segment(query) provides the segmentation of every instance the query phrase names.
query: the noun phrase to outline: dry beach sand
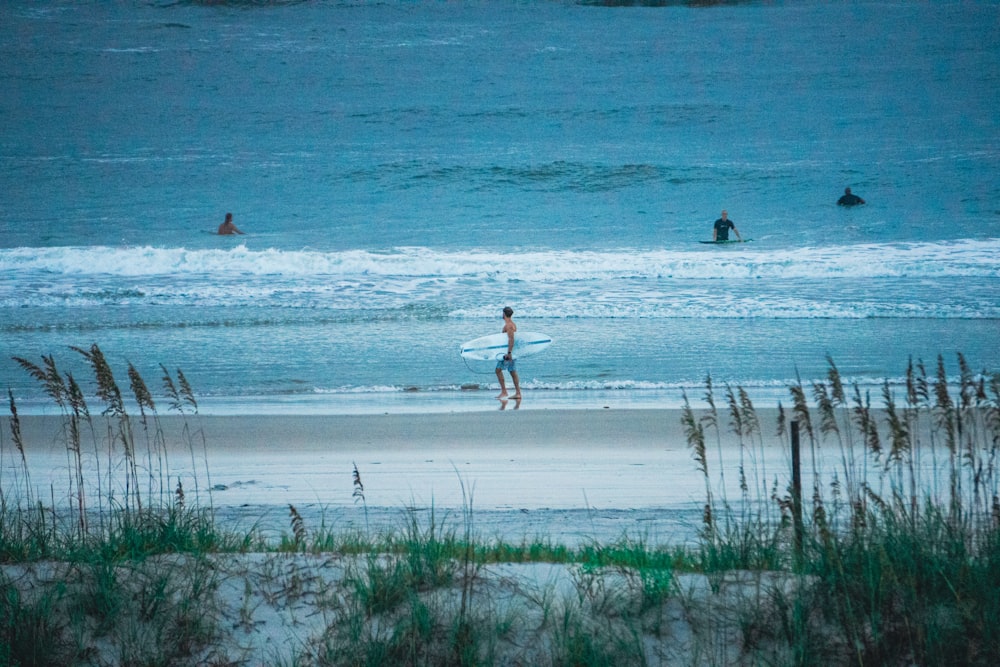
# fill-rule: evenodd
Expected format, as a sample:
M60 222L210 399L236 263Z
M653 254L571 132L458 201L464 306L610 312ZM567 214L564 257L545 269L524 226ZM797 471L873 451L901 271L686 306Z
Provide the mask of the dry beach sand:
M459 566L448 584L424 590L392 611L370 614L358 606L353 583L374 567L391 567L389 558L373 564L364 558L329 554L243 554L214 554L198 559L182 556L163 556L117 566L114 577L138 605L154 585L169 602L161 605L172 613L148 617L138 609L121 610L118 623L91 636L85 633L73 639L86 646L87 659L72 664L124 666L138 664L257 666L265 665L458 664L450 641L466 590L470 604L463 618L484 633L486 656L469 664L525 665L576 664L565 660L582 635L592 635L601 659L629 665L747 665L742 634L749 622L768 622L773 600L792 594L803 581L781 573L734 571L721 575L677 574L670 579L670 593L651 602L640 578L629 569L541 563L499 563L476 567L466 574ZM66 563L0 564L1 575L29 601L55 586L82 598L93 585L93 573ZM416 634L405 615L418 604L427 629L416 661L378 654L387 646L399 651L400 632ZM194 623L205 628L204 641L188 647L164 646L175 626ZM790 657L781 647L762 651L770 656L768 664L786 664ZM204 589L193 608L183 600L193 587ZM351 618L360 618L361 631L354 635ZM67 614L65 607L52 606L52 615Z

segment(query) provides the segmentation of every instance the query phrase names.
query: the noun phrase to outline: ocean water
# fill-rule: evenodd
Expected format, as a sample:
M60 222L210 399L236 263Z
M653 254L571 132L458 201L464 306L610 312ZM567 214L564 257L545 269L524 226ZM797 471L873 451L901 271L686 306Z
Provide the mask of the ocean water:
M162 369L182 369L208 413L358 413L497 409L492 366L464 362L457 353L463 341L500 330L502 306L511 305L521 329L548 333L556 343L519 364L525 395L521 408L670 406L701 395L704 380L745 387L763 406L786 400L788 384L825 377L829 354L844 377L867 390L900 380L911 358L933 370L940 354L955 375L960 352L975 370L1000 371L1000 6L995 3L727 3L720 6L610 7L576 3L68 2L5 1L0 8L0 382L26 411L54 411L43 390L12 358L53 355L60 369L88 382L85 360L70 348L100 345L124 387L129 362L156 388ZM750 243L721 247L700 244L723 208ZM834 205L846 185L868 201L852 210ZM221 237L213 233L228 211L246 235Z

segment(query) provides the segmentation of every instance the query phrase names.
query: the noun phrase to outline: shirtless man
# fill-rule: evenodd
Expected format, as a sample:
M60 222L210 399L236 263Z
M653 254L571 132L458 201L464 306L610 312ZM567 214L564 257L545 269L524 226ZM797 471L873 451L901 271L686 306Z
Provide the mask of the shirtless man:
M501 390L497 398L503 400L508 398L505 380L503 373L505 370L509 372L514 385L514 394L512 398L518 401L521 397L518 374L516 370L515 360L512 355L515 338L516 326L512 319L513 309L508 306L503 309L504 324L502 332L508 335L508 349L504 357L497 362L496 371Z
M218 235L224 235L243 234L245 233L238 229L232 221L232 213L227 213L224 222L218 227Z

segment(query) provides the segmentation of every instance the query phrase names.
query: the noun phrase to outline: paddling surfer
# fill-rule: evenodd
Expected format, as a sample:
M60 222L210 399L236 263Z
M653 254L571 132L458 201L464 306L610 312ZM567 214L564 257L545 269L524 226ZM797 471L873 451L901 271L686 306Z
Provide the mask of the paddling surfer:
M519 401L521 397L518 374L516 370L516 361L512 355L515 339L516 325L512 319L513 309L507 305L503 310L504 325L501 333L507 334L508 340L508 346L507 353L497 362L496 371L500 386L500 393L496 398L503 400L508 398L505 380L503 373L505 369L510 374L514 387L515 392L512 398Z
M726 210L722 210L720 218L715 221L713 228L713 242L729 240L728 235L729 229L732 229L738 239L742 241L741 235L732 221L728 219L728 215Z
M225 219L218 229L218 235L231 235L238 234L242 235L245 233L236 227L232 220L232 213L226 213Z

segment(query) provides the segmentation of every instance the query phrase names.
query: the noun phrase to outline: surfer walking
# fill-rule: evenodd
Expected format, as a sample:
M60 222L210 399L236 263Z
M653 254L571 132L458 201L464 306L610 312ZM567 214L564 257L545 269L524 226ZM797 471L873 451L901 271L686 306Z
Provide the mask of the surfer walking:
M218 229L218 235L231 235L238 234L242 235L244 234L232 221L233 217L232 213L226 213L225 219Z
M736 235L737 239L743 241L739 232L732 221L728 218L728 214L726 210L722 210L720 218L715 221L713 228L713 242L729 240L728 233L731 228Z
M506 306L503 310L504 325L501 333L506 333L508 340L508 346L507 353L497 362L496 371L500 386L500 394L496 397L501 400L507 399L508 395L504 375L504 370L509 373L514 386L514 394L512 398L519 401L521 397L518 374L516 370L516 361L512 355L515 339L516 325L512 319L513 311L512 307Z

